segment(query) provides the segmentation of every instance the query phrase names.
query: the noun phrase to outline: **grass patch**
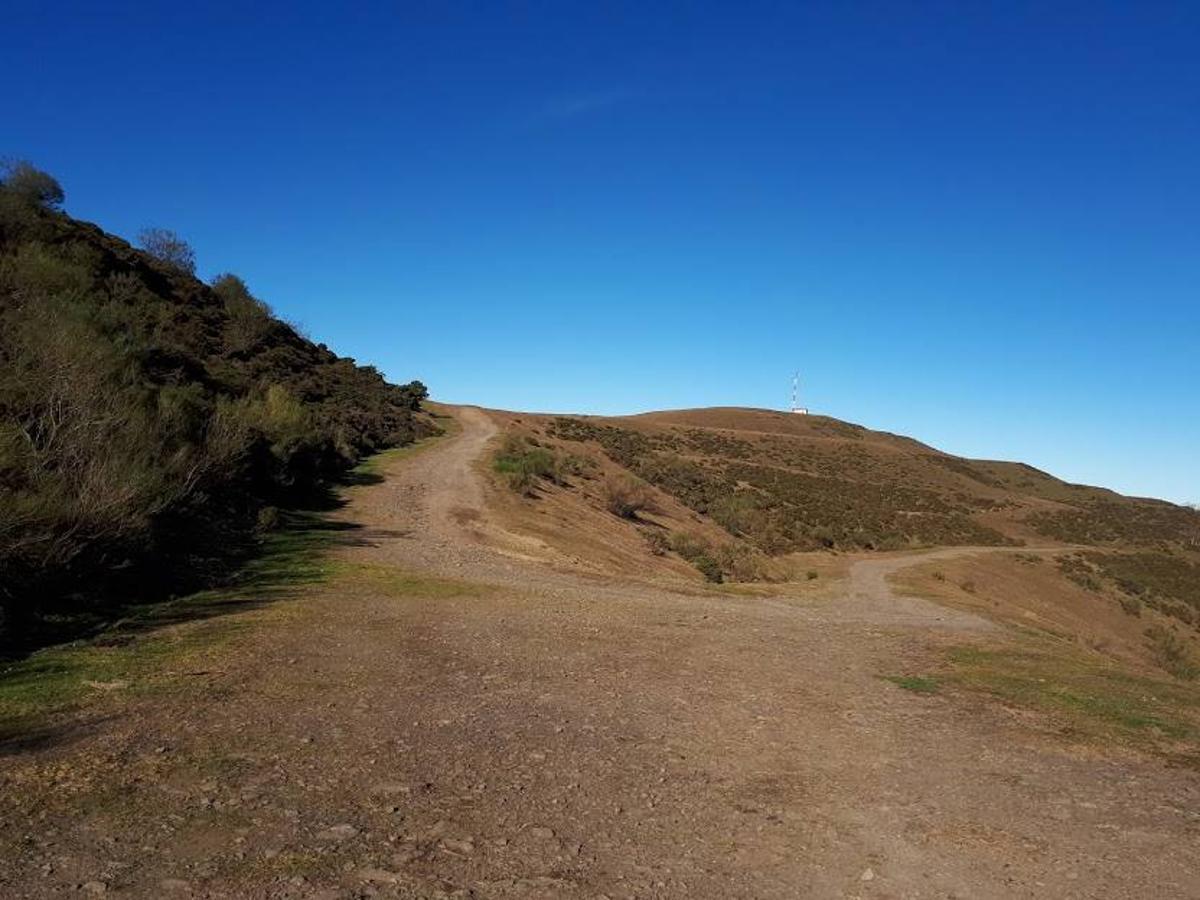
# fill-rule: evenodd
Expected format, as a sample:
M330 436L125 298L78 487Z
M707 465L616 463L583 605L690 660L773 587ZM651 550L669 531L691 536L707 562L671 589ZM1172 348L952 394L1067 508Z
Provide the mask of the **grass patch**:
M510 432L504 435L497 450L492 457L492 469L511 490L524 496L533 497L537 495L537 487L544 482L566 487L571 477L588 477L595 467L594 461L580 455L564 452L549 446L542 445L533 437Z
M389 464L395 461L413 456L446 439L457 435L461 430L461 424L452 416L435 414L433 417L441 433L429 435L405 445L384 450L367 457L352 470L348 479L352 483L375 483L383 478L383 474Z
M884 679L906 690L920 694L935 694L941 689L938 681L935 677L915 676L903 676L893 675L884 677Z
M39 727L47 718L108 695L142 694L166 688L185 679L191 667L204 668L203 658L211 650L249 626L245 618L233 614L256 609L285 598L299 585L325 582L336 569L322 552L337 540L339 532L354 527L330 521L314 514L284 514L283 528L265 538L261 554L245 566L235 587L204 591L165 602L137 607L90 639L47 648L0 668L0 741L27 735Z
M948 658L949 670L938 677L946 684L967 690L988 694L1010 704L1051 714L1063 722L1065 732L1083 737L1122 740L1148 747L1162 738L1174 740L1194 740L1200 733L1200 694L1184 685L1132 675L1112 664L1084 656L1068 646L1042 639L1016 647L992 648L960 647L951 651Z
M391 566L370 564L337 562L333 564L332 573L339 585L360 585L392 595L438 599L456 597L481 597L493 588L487 585L459 580L421 575Z

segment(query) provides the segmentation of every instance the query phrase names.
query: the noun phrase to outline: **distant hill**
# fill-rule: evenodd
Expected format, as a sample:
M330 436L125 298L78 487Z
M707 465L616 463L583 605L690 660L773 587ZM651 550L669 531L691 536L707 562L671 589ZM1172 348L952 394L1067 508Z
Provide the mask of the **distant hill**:
M206 285L191 273L191 249L168 232L151 232L149 252L57 210L63 194L51 177L21 163L0 184L0 636L18 639L46 617L93 607L105 599L134 599L220 573L287 505L353 466L364 453L414 440L432 428L419 409L427 391L422 384L389 385L377 371L314 343L275 316L236 276L224 275Z
M716 408L667 411L624 417L506 415L510 446L520 436L537 452L565 460L599 460L602 465L556 464L529 497L574 494L593 506L603 506L613 490L592 483L612 477L614 467L653 489L660 499L642 498L641 507L669 511L683 506L705 526L689 525L680 514L626 516L656 550L699 560L710 576L750 580L782 569L773 563L796 553L886 551L949 546L1050 546L1078 548L1063 561L1064 576L1076 583L1154 607L1184 624L1200 626L1200 511L1158 500L1127 497L1103 488L1071 484L1022 463L966 459L941 452L918 441L825 417L756 409ZM620 494L634 489L618 485Z
M659 412L621 418L555 417L551 432L561 438L595 443L614 460L768 552L818 548L881 549L968 544L1019 544L1030 540L1082 544L1126 544L1185 550L1200 550L1200 517L1194 510L1162 501L1125 497L1107 489L1070 484L1022 463L974 460L949 455L912 439L868 429L827 417L750 409L718 408Z

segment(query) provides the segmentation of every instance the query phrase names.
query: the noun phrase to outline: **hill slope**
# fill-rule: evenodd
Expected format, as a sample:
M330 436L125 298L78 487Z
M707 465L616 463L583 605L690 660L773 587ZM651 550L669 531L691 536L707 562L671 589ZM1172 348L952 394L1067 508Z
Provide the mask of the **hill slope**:
M1065 585L1106 597L1133 617L1146 605L1181 626L1200 627L1200 512L1158 500L1126 497L1105 489L1067 483L1024 464L953 457L910 438L875 431L822 416L799 416L767 410L719 408L660 412L624 417L497 415L513 440L561 460L578 459L584 463L557 467L528 491L523 503L546 514L525 519L528 527L552 520L561 533L583 523L609 547L626 546L623 567L650 553L693 561L712 580L794 577L800 571L820 568L821 553L854 553L950 546L1062 547L1056 570ZM612 479L632 478L654 492L627 516L615 516L606 508Z
M154 257L88 223L79 222L0 183L0 637L19 638L43 614L87 606L107 594L133 599L157 587L170 590L220 571L282 507L346 470L368 451L411 441L431 428L418 411L426 389L418 382L402 387L387 384L377 371L336 355L278 319L234 275L219 276L210 287L193 276L187 266Z

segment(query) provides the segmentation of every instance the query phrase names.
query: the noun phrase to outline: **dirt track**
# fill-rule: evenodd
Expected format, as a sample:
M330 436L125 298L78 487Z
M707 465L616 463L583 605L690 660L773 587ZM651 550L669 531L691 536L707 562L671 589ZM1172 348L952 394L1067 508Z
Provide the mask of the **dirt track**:
M485 414L463 408L459 437L392 465L385 483L358 490L343 516L364 525L370 539L340 550L346 575L265 622L222 663L220 676L199 697L148 699L76 740L4 762L6 802L2 831L21 848L0 881L3 896L59 896L78 887L119 896L338 897L1195 897L1200 895L1200 793L1195 775L1151 760L1077 754L1001 706L906 693L878 676L907 671L943 643L987 639L994 626L977 617L892 595L883 578L895 561L858 564L841 598L825 603L664 588L555 570L537 560L538 549L490 521L473 463L493 431ZM86 761L122 784L118 796L79 807L36 792L35 781ZM399 571L453 578L457 583L401 578Z

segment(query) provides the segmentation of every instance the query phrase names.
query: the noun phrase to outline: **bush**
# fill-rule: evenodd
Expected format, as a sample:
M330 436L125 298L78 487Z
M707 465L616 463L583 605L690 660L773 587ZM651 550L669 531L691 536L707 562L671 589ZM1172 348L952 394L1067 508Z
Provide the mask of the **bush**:
M1124 596L1118 598L1122 609L1126 614L1140 618L1143 606L1141 599L1135 596Z
M1173 630L1155 625L1146 629L1144 633L1148 639L1150 648L1160 666L1174 676L1184 680L1195 680L1200 674L1200 670L1191 657L1187 644Z
M806 572L806 579L810 581L817 580L819 576L818 572L814 570L810 570Z
M701 556L709 553L711 548L708 542L703 538L693 534L683 533L673 533L670 539L670 547L675 553L688 562L693 562Z
M657 511L652 489L647 485L629 476L617 474L607 477L602 485L605 505L609 512L626 519L637 519L639 512L653 512Z
M146 228L139 233L138 238L141 248L152 257L165 264L184 273L195 274L195 255L190 245L173 231L160 228Z
M711 555L723 574L737 582L748 582L760 580L763 576L763 564L761 556L750 545L740 542L732 542L718 547Z
M55 178L24 160L10 160L0 163L0 186L10 195L27 204L49 210L59 210L65 199L65 194L62 187Z
M692 561L694 566L698 569L708 582L713 583L722 583L724 579L724 574L721 567L718 562L711 557L705 554L701 554Z
M658 529L643 531L643 536L652 555L661 557L665 555L671 547L667 535Z
M564 461L551 449L538 446L529 439L509 432L504 436L500 447L493 458L493 468L513 491L528 496L534 496L537 485L542 480L563 485L566 475Z

